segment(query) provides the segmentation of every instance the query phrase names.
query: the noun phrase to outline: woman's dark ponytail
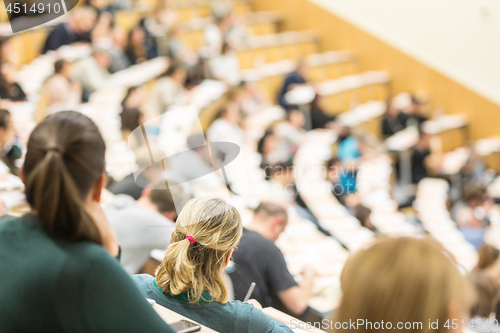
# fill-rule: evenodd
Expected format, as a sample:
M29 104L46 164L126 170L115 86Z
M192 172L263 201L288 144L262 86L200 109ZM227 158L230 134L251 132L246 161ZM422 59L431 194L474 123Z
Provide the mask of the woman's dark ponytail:
M85 211L84 202L86 197L104 171L104 157L105 145L96 125L84 115L74 112L61 112L41 122L35 129L29 139L24 169L26 197L33 211L38 217L39 221L44 228L52 237L66 239L74 241L84 240L101 244L102 240L98 229L90 215Z

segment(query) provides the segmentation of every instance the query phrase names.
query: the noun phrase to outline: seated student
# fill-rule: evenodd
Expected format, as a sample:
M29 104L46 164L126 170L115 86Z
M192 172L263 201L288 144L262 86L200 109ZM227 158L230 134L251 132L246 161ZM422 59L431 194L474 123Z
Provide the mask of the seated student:
M121 103L122 108L125 109L130 109L134 108L141 109L141 107L145 100L147 95L146 87L143 85L140 86L135 86L129 87L126 94L123 99Z
M177 213L175 203L185 202L187 197L183 192L179 191L170 192L170 189L145 189L141 197L136 201L130 196L121 194L116 196L104 209L106 216L114 230L121 249L121 256L120 261L125 270L132 275L138 273L141 268L149 257L151 251L155 249L166 249L170 242L171 233L175 227L174 221L177 217Z
M347 196L355 193L355 192L348 182L352 179L351 173L352 169L349 167L343 167L341 161L337 157L333 157L326 162L326 180L332 185L331 191L338 201L341 204L345 206Z
M278 137L280 141L280 148L287 155L287 159L291 159L297 151L299 146L303 141L305 134L304 126L306 121L303 112L297 109L291 109L286 111L286 120L281 122L275 126L275 132Z
M109 70L112 73L114 73L127 68L132 65L126 53L126 49L128 44L128 37L126 33L122 28L118 27L114 27L112 33L112 42L108 49L109 54L111 59Z
M241 80L240 68L240 64L236 52L234 51L229 43L223 42L222 49L220 55L212 57L209 62L210 71L212 75L215 79L223 81L227 83L232 86L235 86L239 84Z
M71 77L72 71L72 63L62 60L57 60L54 65L54 74L46 80L43 86L43 90L47 100L47 105L53 109L58 109L57 111L61 110L61 108L67 109L69 107L74 107L81 103L82 91L81 86L76 82L72 81Z
M299 316L307 309L312 287L312 280L315 273L308 268L303 274L304 280L298 285L288 270L282 253L274 243L285 229L288 219L287 212L281 205L269 202L263 202L256 208L253 222L243 229L243 236L237 251L233 255L236 270L230 274L235 293L235 299L243 299L252 281L256 283L252 296L264 307L271 306L280 310L287 311Z
M25 101L27 97L25 93L18 83L15 80L15 70L12 64L3 61L0 65L0 99L15 101Z
M84 6L72 9L68 16L67 22L56 25L47 38L44 45L42 54L51 50L55 50L62 46L78 42L91 42L90 32L95 25L97 14L89 7L82 7Z
M20 148L14 144L15 142L15 131L13 121L12 121L10 112L4 109L0 109L0 160L9 168L10 172L16 175L18 174L18 167L15 161L22 157L22 153Z
M335 122L337 116L333 115L329 115L324 112L322 106L323 101L323 97L318 94L316 94L313 100L310 104L311 129L316 129L320 128L321 129L326 128L333 129L337 129L338 127Z
M130 150L136 153L141 146L144 141L142 137L143 134L142 131L133 131L143 124L143 115L141 111L137 108L127 108L125 107L120 114L122 138L129 144Z
M500 287L500 274L499 267L500 250L488 244L483 244L478 252L478 261L476 266L473 270L484 272L493 279Z
M308 82L306 81L307 69L307 65L305 61L300 61L297 66L296 70L292 72L286 77L280 90L278 94L278 101L279 105L286 109L292 107L297 107L287 103L285 99L285 94L289 91L298 86L304 85Z
M242 146L244 142L244 133L242 129L239 124L240 120L240 112L238 108L236 103L231 103L224 108L219 111L214 122L210 126L207 133L207 137L208 141L213 142L231 142L236 144Z
M458 210L455 218L457 223L460 227L485 228L489 223L489 218L490 208L492 205L484 187L472 185L466 188L463 195L466 206Z
M359 327L343 329L342 331L373 333L398 329L398 323L411 323L412 329L406 329L412 332L434 332L438 333L453 331L444 326L448 319L450 323L460 323L471 302L472 290L467 280L460 272L452 256L436 241L430 238L420 238L400 237L398 238L387 238L355 253L347 260L341 275L341 283L342 297L339 305L332 318L333 323L340 322L359 322L360 318L364 321ZM326 332L337 332L332 324ZM435 327L429 328L429 323L436 323ZM379 326L383 321L384 329Z
M24 166L20 173L25 185L25 195L33 211L21 217L5 217L0 220L0 252L3 258L0 262L0 273L2 280L0 287L0 298L5 306L0 309L1 330L7 332L174 332L155 312L143 297L133 282L113 256L119 255L119 248L112 230L99 203L105 178L105 143L96 125L88 117L76 112L61 112L44 120L32 132L28 142Z
M146 32L143 26L137 25L130 31L128 41L128 46L125 52L128 59L131 64L137 64L149 59L153 58L156 54L154 47L149 44L146 37Z
M396 107L395 102L391 99L389 99L388 103L388 108L382 120L382 133L384 137L388 137L406 128L407 116Z
M411 96L411 102L406 111L407 119L407 125L409 126L412 124L417 126L421 126L424 122L428 120L428 116L423 112L424 103L417 99L415 96Z
M108 70L110 63L110 58L107 52L100 49L93 50L92 56L81 59L74 65L74 78L80 82L85 94L89 94L97 90L104 88L109 81L110 75Z
M186 102L188 97L188 93L185 87L187 76L187 69L182 66L172 64L165 73L164 76L158 79L152 89L149 99L149 106L152 115L156 116L165 113L170 105L184 105Z
M494 281L487 273L479 271L474 271L468 276L475 290L477 295L475 304L471 307L470 315L471 321L468 326L472 330L476 332L492 332L491 328L494 324L494 322L488 322L490 317L495 311L498 299L499 288Z
M164 261L156 271L156 279L146 274L133 276L134 280L147 297L168 308L221 333L246 332L265 333L292 332L287 326L267 316L251 304L238 301L228 302L229 290L223 275L224 269L239 241L242 233L241 219L237 210L222 199L211 197L191 199L183 208L177 220L171 243L167 249Z
M257 152L261 155L261 159L260 168L264 170L266 178L266 180L270 180L272 176L272 170L275 165L286 162L289 157L284 151L279 149L279 141L277 135L271 130L267 130L258 142L257 147Z

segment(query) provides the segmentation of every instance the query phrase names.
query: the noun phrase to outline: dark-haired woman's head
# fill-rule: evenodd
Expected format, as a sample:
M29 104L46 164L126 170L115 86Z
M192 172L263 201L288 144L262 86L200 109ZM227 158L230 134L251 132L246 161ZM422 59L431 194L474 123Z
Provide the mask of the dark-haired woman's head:
M21 175L25 183L25 191L27 200L42 226L52 237L65 239L73 241L85 240L101 244L101 236L94 222L84 207L86 201L93 199L98 200L104 180L103 174L105 170L105 143L95 123L87 117L79 113L71 111L64 111L47 118L34 129L28 141L25 161Z
M15 135L14 127L11 118L10 112L4 109L0 109L0 149L4 147L6 145L11 145L13 142Z
M269 130L267 130L258 142L257 147L257 152L261 154L263 158L264 157L269 154L276 149L277 141L278 141L277 137L273 131Z
M142 124L142 113L139 109L135 108L124 108L122 112L120 113L121 123L121 130L127 132L131 132Z

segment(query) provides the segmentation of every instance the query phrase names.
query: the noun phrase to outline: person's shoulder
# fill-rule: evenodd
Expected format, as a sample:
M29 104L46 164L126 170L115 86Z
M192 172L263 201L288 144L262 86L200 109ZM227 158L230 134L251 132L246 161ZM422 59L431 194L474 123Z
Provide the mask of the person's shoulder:
M246 244L244 243L250 244L250 246L255 248L256 250L261 251L267 251L271 249L273 250L278 249L276 245L271 240L267 239L257 232L252 230L244 229L243 236L240 244Z
M59 23L53 28L50 34L51 35L55 35L60 34L67 31L65 25L65 23Z
M119 265L117 259L112 257L107 250L98 244L86 241L77 242L61 241L56 241L59 245L61 249L67 253L70 260L82 263L82 262L86 262L90 265L99 265L103 266L114 265Z
M0 235L7 235L21 234L26 235L30 234L35 234L43 236L44 234L43 230L37 221L36 217L31 214L26 214L19 217L7 215L1 218L0 219Z
M0 218L0 231L2 231L12 229L20 229L21 225L19 222L21 221L22 217L18 217L6 215Z
M148 274L138 274L132 276L132 279L137 286L138 286L141 291L143 291L147 290L153 281L154 279L154 277Z

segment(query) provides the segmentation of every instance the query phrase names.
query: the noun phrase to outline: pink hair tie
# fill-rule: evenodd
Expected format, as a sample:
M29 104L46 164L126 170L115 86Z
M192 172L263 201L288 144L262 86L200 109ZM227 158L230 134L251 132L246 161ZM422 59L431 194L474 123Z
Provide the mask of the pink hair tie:
M187 238L191 245L192 244L196 243L196 241L194 237L189 235L186 235L186 240Z

